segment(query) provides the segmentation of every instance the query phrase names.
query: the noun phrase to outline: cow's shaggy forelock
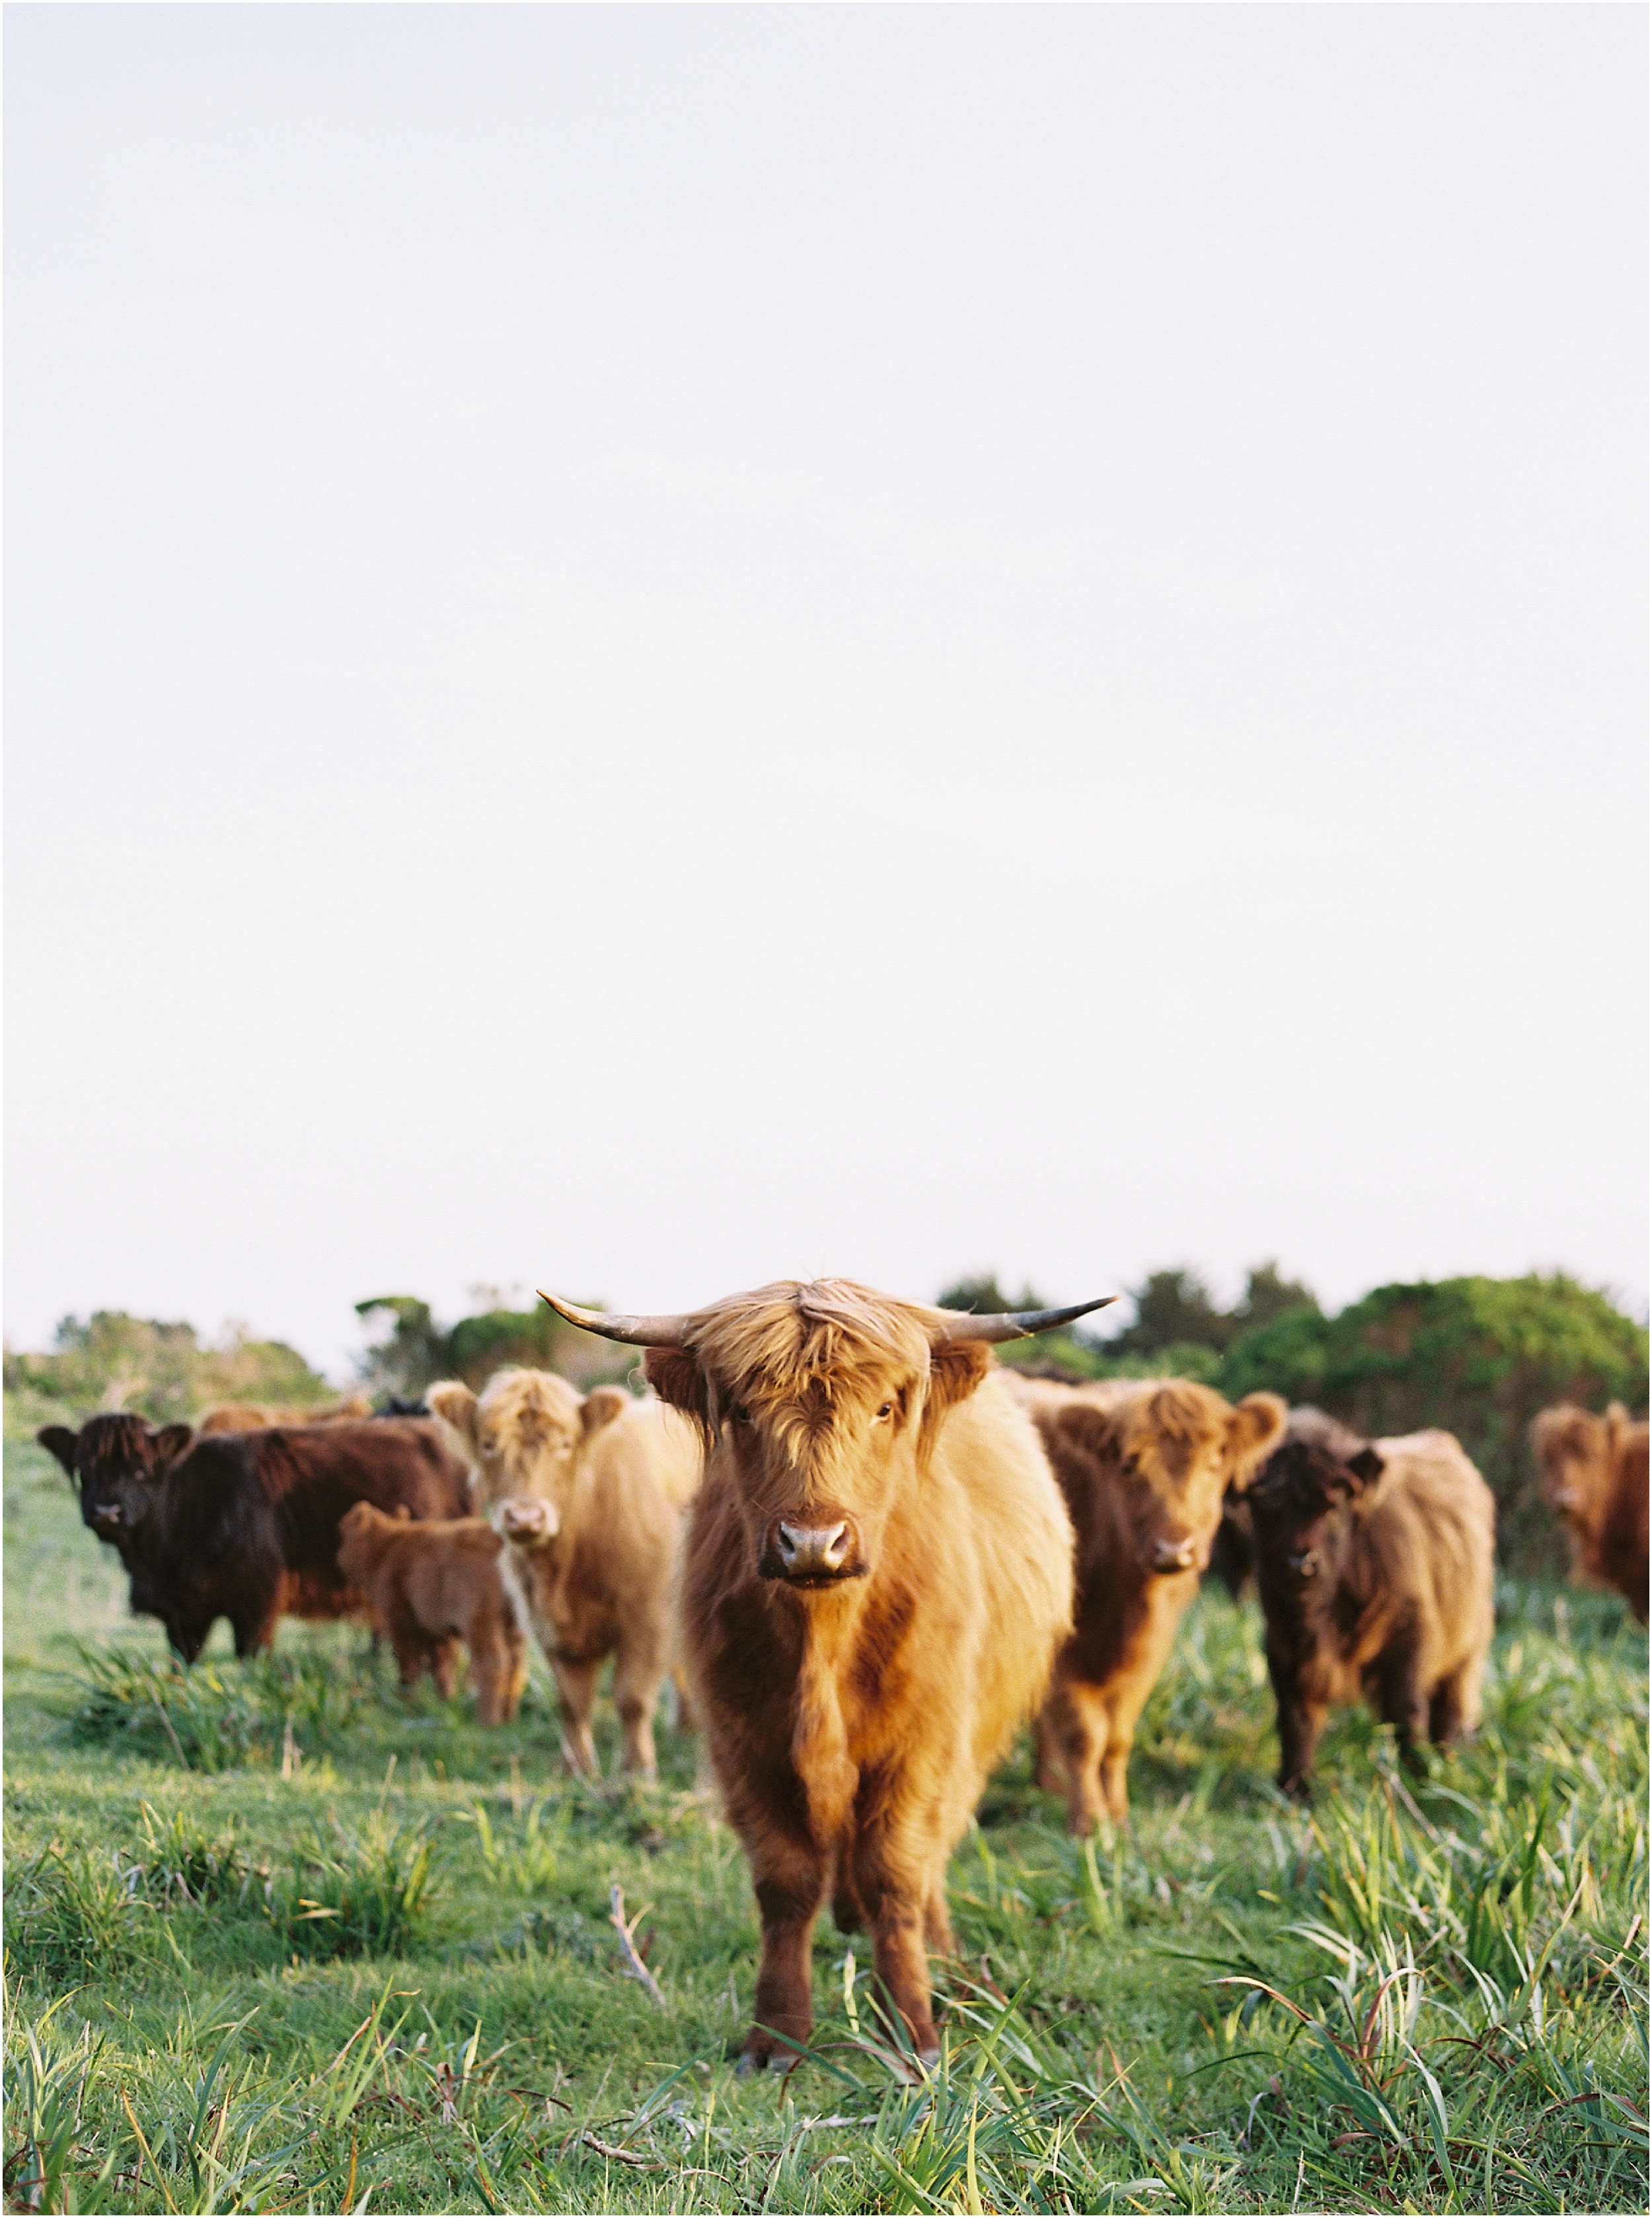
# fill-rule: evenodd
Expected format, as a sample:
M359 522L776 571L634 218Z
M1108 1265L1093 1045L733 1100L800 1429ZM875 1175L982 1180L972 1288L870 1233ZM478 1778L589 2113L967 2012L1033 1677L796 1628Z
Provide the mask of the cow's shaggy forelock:
M148 1442L149 1426L141 1416L122 1413L94 1416L82 1428L75 1457L83 1484L105 1477L126 1475L149 1466L154 1459Z
M497 1440L507 1455L517 1449L530 1455L550 1441L577 1441L580 1434L580 1396L572 1385L555 1374L525 1369L512 1369L496 1373L485 1388L478 1403L479 1428L491 1439Z
M931 1365L930 1327L924 1311L845 1280L825 1279L808 1282L783 1281L713 1304L692 1317L686 1341L726 1403L744 1404L783 1451L801 1461L817 1458L838 1425L870 1414L896 1379L926 1377Z

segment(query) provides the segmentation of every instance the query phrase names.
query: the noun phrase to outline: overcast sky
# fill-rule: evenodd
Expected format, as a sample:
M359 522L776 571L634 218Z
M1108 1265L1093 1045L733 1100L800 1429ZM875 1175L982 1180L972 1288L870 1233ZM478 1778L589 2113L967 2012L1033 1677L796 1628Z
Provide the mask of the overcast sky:
M1559 1267L1646 1298L1647 12L1639 7L430 8L9 6L5 12L5 697L9 743L9 1337L39 1347L65 1310L245 1319L343 1374L364 1295L418 1292L452 1317L480 1281L665 1310L783 1276L839 1272L920 1298L977 1268L1073 1301L1188 1261L1231 1296L1247 1262L1272 1255L1337 1304L1391 1279Z

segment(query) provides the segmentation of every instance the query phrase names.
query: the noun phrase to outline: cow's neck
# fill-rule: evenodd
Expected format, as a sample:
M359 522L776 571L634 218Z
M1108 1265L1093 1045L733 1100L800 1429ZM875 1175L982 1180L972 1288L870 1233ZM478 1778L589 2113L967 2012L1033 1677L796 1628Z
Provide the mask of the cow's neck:
M794 1712L791 1759L807 1797L811 1831L822 1843L837 1838L845 1827L857 1784L858 1772L849 1754L849 1736L842 1695L861 1635L871 1581L857 1579L829 1592L796 1600L803 1615Z

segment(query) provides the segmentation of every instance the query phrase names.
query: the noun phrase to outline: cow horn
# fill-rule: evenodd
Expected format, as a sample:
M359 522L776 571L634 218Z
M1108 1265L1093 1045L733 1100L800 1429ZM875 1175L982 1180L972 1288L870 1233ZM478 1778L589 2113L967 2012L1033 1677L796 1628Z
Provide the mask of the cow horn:
M967 1341L1002 1342L1055 1329L1117 1300L1119 1297L1106 1297L1065 1308L981 1315L942 1310L935 1313L943 1322L935 1344Z
M588 1310L537 1289L539 1298L565 1320L586 1331L640 1347L683 1348L690 1319L687 1317L633 1317Z

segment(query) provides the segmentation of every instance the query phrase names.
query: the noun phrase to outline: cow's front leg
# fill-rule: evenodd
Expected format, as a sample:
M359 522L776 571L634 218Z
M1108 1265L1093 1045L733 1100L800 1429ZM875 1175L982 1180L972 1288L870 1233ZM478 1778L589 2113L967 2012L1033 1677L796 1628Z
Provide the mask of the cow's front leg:
M657 1779L657 1758L652 1724L664 1670L663 1661L652 1643L627 1643L621 1645L612 1693L623 1729L623 1769L652 1785Z
M600 1778L600 1769L591 1725L600 1663L575 1662L553 1652L551 1661L559 1691L560 1708L560 1735L564 1756L572 1770L593 1782Z
M1068 1680L1051 1697L1050 1715L1066 1761L1069 1832L1082 1837L1096 1830L1104 1809L1101 1769L1110 1744L1111 1722L1107 1701L1098 1688L1083 1681Z
M884 1842L863 1837L855 1851L856 1887L865 1910L873 1949L874 1990L877 2008L901 2047L908 2043L925 2066L938 2060L939 2043L933 2020L925 1937L925 1925L937 1912L938 1883L932 1874L890 1869L884 1859ZM944 1897L938 1899L938 1924L950 1941Z
M1047 1792L1060 1794L1065 1792L1067 1781L1061 1756L1060 1734L1055 1713L1055 1698L1052 1697L1036 1713L1032 1723L1035 1785Z
M1310 1699L1302 1686L1302 1676L1294 1659L1284 1651L1269 1647L1268 1664L1275 1695L1280 1754L1278 1783L1284 1795L1305 1804L1312 1800L1312 1773L1315 1752L1328 1711L1325 1701Z
M235 1595L235 1608L229 1613L238 1657L243 1659L271 1645L285 1597L286 1578L278 1572L272 1576L267 1568L248 1578Z
M754 2005L754 2021L737 2068L742 2076L759 2068L789 2069L812 2028L811 1932L826 1890L826 1862L807 1844L766 1844L761 1867L754 1856L754 1882L762 1924L762 1948Z
M1401 1762L1413 1773L1426 1773L1426 1763L1421 1744L1428 1725L1428 1703L1420 1682L1418 1654L1414 1643L1408 1639L1386 1651L1378 1663L1378 1701L1383 1719L1395 1728Z

